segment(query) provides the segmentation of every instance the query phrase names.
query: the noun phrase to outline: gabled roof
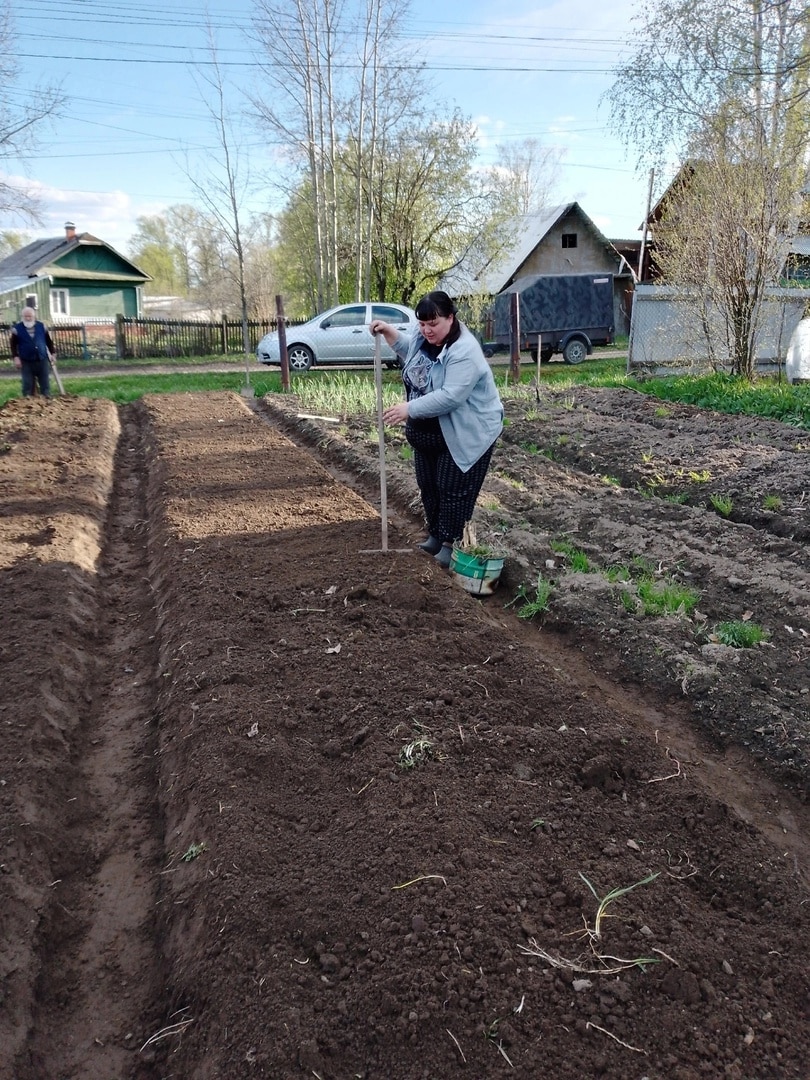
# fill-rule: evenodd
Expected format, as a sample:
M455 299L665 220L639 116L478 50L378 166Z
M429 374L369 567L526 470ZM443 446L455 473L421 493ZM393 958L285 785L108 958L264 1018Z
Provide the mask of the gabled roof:
M132 263L108 244L89 233L82 233L69 236L41 239L34 241L0 261L0 279L23 277L27 278L54 275L65 276L65 270L59 266L60 259L78 248L95 246L106 248L124 264L121 274L112 275L119 279L145 281L149 280L149 276L141 271ZM90 274L82 272L81 276L102 277L111 275Z
M701 166L701 161L692 161L688 160L681 164L676 173L652 208L646 220L647 226L653 233L651 246L655 246L654 235L654 229L660 222L670 203L677 203L677 199L688 189L690 183L696 172ZM800 231L794 235L789 244L788 255L794 255L805 256L810 255L810 238ZM806 178L801 189L801 193L806 196L810 196L810 182Z
M577 202L569 202L541 212L519 216L506 226L505 235L509 238L499 253L488 261L484 261L479 252L472 251L452 270L442 277L438 287L455 297L479 293L494 295L502 291L517 275L523 265L537 247L563 218L574 212L582 224L619 262L622 257Z

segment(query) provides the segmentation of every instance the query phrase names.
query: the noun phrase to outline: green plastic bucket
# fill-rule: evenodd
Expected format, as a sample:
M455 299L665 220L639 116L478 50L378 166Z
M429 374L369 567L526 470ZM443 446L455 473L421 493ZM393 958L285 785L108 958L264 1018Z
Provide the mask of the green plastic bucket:
M486 557L478 555L471 555L454 546L451 556L450 570L455 575L458 582L465 590L475 594L491 594L496 589L505 560L504 556L494 556Z

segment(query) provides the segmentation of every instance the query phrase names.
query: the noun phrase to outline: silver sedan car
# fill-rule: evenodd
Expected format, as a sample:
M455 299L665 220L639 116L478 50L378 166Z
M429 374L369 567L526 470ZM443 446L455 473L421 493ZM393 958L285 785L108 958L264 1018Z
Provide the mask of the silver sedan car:
M356 303L337 306L300 325L287 327L286 336L290 371L303 372L317 364L337 364L372 363L374 356L374 338L369 328L371 322L378 319L387 321L403 331L410 331L415 325L415 313L410 309L400 305L384 303ZM271 332L263 337L257 346L257 359L260 364L280 364L278 332ZM388 368L397 367L397 359L392 350L382 341L382 359Z

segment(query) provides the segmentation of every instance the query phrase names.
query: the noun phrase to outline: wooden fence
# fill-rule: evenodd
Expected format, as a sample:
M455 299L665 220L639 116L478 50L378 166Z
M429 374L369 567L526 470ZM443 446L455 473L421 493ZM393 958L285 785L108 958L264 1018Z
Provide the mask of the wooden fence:
M135 318L118 315L115 319L65 323L56 322L48 326L58 359L111 360L125 360L143 358L175 358L216 355L242 355L243 351L242 321L224 318L216 322L181 321L158 318ZM250 348L253 353L264 334L277 329L277 319L248 321ZM10 357L8 337L12 325L0 323L0 335L3 345L0 355ZM297 325L302 320L287 320L287 325Z

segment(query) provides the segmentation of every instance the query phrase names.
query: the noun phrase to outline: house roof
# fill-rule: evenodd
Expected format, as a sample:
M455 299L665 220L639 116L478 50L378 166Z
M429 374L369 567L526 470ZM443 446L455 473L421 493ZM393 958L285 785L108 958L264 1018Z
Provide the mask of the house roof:
M3 274L0 274L0 294L11 292L31 285L31 278L27 276L14 276Z
M810 256L810 236L799 234L793 240L790 246L790 254L797 255L805 257Z
M649 229L653 229L660 221L667 208L667 202L678 200L679 190L686 189L700 164L700 162L687 161L682 164L657 201L650 209L646 222ZM790 242L788 254L805 256L810 254L810 238L801 233L797 233ZM806 180L801 189L803 194L810 195L810 184Z
M439 287L456 297L476 293L494 295L500 292L515 279L520 269L535 249L558 223L572 212L578 216L586 229L620 261L622 257L577 202L569 202L538 213L523 215L514 219L506 226L505 235L509 238L497 255L485 262L480 253L473 250L454 268L442 277Z
M84 278L102 278L143 282L151 279L132 263L108 244L89 233L66 236L36 240L0 261L0 279L37 277L55 274L62 277L79 275ZM64 256L82 246L87 247L93 246L106 248L126 265L122 274L96 273L84 271L68 271L58 264Z

